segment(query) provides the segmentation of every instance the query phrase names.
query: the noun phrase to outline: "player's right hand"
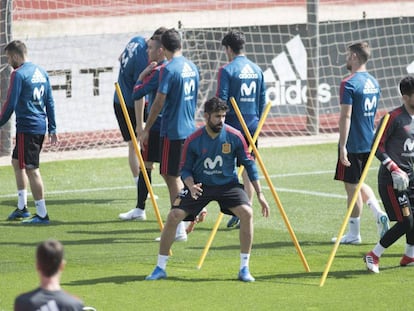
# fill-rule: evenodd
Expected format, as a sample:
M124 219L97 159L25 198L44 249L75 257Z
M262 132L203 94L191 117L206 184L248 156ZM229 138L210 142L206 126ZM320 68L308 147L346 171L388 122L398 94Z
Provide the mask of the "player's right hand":
M142 81L144 80L146 76L148 76L157 65L157 62L154 61L152 62L143 70L139 76L138 80Z
M139 138L141 150L145 151L145 147L148 143L148 138L149 134L147 130L144 129L141 134Z
M409 178L406 172L405 172L399 168L392 171L391 174L393 182L393 188L399 191L403 191L407 189L409 185Z

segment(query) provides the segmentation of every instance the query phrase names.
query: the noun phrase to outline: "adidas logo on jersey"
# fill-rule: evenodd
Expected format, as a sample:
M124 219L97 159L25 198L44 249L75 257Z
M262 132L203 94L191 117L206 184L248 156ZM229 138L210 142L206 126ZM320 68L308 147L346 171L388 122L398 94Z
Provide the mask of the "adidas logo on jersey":
M254 72L254 71L249 64L246 64L241 71L240 75L239 73L239 78L242 79L257 79L258 77L257 73Z
M297 35L285 44L288 54L284 51L272 59L273 68L269 68L264 71L264 79L267 86L266 95L266 101L270 101L274 105L299 105L307 102L307 87L306 83L307 77L307 53L304 45L299 35ZM331 98L330 84L324 83L320 83L318 89L318 98L320 103L328 103Z
M182 78L194 77L196 76L196 72L194 71L193 70L189 64L188 63L184 63L184 66L181 74Z
M375 94L379 93L379 90L374 84L371 80L371 79L368 78L364 86L363 93L366 94Z
M34 83L45 83L46 81L46 79L37 67L32 77L31 82Z

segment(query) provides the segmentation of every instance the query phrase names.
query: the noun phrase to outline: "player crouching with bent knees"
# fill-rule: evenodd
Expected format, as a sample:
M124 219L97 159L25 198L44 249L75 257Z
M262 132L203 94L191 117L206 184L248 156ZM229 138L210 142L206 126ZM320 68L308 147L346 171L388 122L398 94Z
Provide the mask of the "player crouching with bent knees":
M181 165L181 174L185 187L177 197L168 215L161 237L157 266L151 274L145 280L155 280L167 278L166 268L170 248L174 241L177 226L183 220L192 221L209 202L214 201L219 202L220 210L225 214L234 215L240 218L240 257L241 261L238 279L245 282L251 282L255 281L249 270L249 261L253 236L253 214L248 197L243 187L239 182L236 170L235 159L239 160L246 170L257 194L259 202L262 208L262 216L269 217L269 206L261 190L257 168L248 150L246 142L242 135L239 131L224 123L228 107L225 102L215 97L205 102L204 113L206 125L198 129L185 140Z

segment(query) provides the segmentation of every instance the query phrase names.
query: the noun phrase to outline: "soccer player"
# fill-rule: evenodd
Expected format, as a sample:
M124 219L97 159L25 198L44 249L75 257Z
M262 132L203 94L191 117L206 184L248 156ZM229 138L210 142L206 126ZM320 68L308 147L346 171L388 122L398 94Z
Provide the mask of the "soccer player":
M346 68L352 73L347 77L343 79L340 86L340 108L338 158L334 180L343 181L347 195L348 207L352 199L370 153L374 135L374 122L377 109L377 104L380 98L380 87L376 79L367 72L366 64L370 56L370 49L367 42L358 42L351 45L347 48ZM349 220L349 231L341 238L340 243L345 244L361 244L360 227L360 217L364 202L370 207L378 227L380 238L389 229L389 219L381 209L373 191L365 182L362 186L355 205ZM336 242L336 236L331 241Z
M56 132L54 101L47 71L27 60L27 47L22 41L16 40L6 45L5 50L8 58L8 62L14 69L11 75L7 98L0 113L0 127L6 123L14 112L16 117L16 143L12 155L12 165L14 170L18 193L18 199L17 208L8 216L8 220L21 220L26 224L49 224L49 218L44 197L44 187L39 168L39 158L46 130L49 134L49 140L52 145L57 144L58 140ZM27 189L29 181L36 208L36 213L32 218L27 206Z
M230 102L230 98L234 97L251 135L253 137L265 105L265 84L262 70L254 63L246 57L244 53L245 39L244 33L240 31L230 31L222 38L222 44L228 57L229 63L220 68L218 74L218 84L216 96L227 102L230 108L226 118L226 123L230 125L244 133L243 129ZM244 186L249 198L251 206L253 199L253 188L250 182L246 170L242 175ZM239 223L239 219L234 216L228 222L227 227L236 227Z
M414 189L412 184L414 155L412 144L414 140L414 77L408 76L400 81L399 87L402 98L403 104L399 107L390 112L390 117L380 141L376 156L381 163L378 174L378 190L388 216L390 220L396 222L384 235L372 250L365 255L364 259L368 270L375 273L379 273L379 259L386 249L395 243L401 236L405 235L406 239L405 253L400 261L400 266L407 266L414 265L414 221L413 217L414 197Z
M193 220L206 205L212 201L217 201L223 214L236 215L240 220L240 256L241 262L238 277L241 281L251 282L255 280L249 272L249 261L253 235L253 214L249 199L243 187L238 180L235 163L236 158L244 166L253 185L262 208L262 216L269 217L269 207L262 192L255 163L248 151L247 145L242 135L239 131L224 123L228 107L226 102L214 97L205 103L204 114L206 125L200 128L187 138L185 142L181 166L181 174L185 187L173 203L164 228L161 237L157 266L151 274L145 280L156 280L166 278L167 275L165 271L170 248L174 240L174 233L179 222L183 220Z
M137 136L140 137L142 133L144 125L144 108L149 111L155 98L159 83L159 74L161 69L167 61L161 43L161 36L167 29L164 27L160 27L154 33L147 43L147 52L150 63L140 74L132 92L132 99L138 102L136 109L137 115L136 122ZM145 162L145 166L150 182L154 162L159 162L159 154L160 134L161 120L162 112L157 116L156 120L150 129L148 142L144 149L141 153ZM146 220L145 205L148 194L148 190L142 173L140 170L137 191L137 204L135 208L125 213L120 213L119 218L123 220ZM148 94L148 104L145 108L144 102L142 98Z
M66 263L64 257L64 250L63 246L59 241L53 240L47 240L37 245L36 256L36 267L40 280L40 284L38 288L32 291L20 295L15 299L14 308L15 311L51 310L65 310L82 311L84 306L83 302L62 290L60 283L61 275L64 269Z
M130 120L133 128L136 129L137 125L136 120L139 113L134 106L140 104L133 101L132 95L133 89L139 75L148 65L147 44L145 38L140 36L136 36L129 41L119 58L120 66L118 77L118 82L126 104ZM114 104L113 102L114 112L123 138L128 144L128 158L130 169L136 185L138 184L140 170L138 161L130 135L118 96L115 91L114 96Z
M195 129L195 114L197 99L199 80L199 73L197 67L190 61L182 55L182 50L180 34L174 29L168 29L161 37L161 41L168 63L161 69L160 76L159 87L155 98L147 118L146 124L140 139L141 147L145 151L145 147L148 143L150 129L154 124L157 119L160 112L162 111L162 116L160 134L161 145L160 172L168 187L171 205L182 188L183 184L179 175L179 165L184 141ZM176 241L187 241L186 225L182 222L177 228Z

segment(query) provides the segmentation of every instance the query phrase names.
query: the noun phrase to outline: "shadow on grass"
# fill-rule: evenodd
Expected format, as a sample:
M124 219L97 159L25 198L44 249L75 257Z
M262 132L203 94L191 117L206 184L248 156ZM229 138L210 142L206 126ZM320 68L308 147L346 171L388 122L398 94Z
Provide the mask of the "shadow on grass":
M271 274L263 276L255 276L257 282L266 281L275 281L276 283L287 284L300 284L310 286L319 286L322 275L321 271L316 272L285 273L281 274ZM69 282L62 284L65 286L72 286L93 285L107 283L122 284L134 282L148 281L145 280L146 275L122 275L120 276L114 276L91 279L79 280ZM188 274L184 277L170 276L165 280L157 280L163 282L168 281L193 282L230 282L228 281L241 282L235 277L227 278L201 277L187 278ZM342 279L350 279L361 276L374 275L364 270L347 270L343 271L335 271L328 273L327 280L329 283L329 278ZM383 267L382 271L398 269L401 267Z
M227 279L223 278L215 278L211 277L207 278L183 278L175 276L168 276L168 278L164 280L150 281L145 280L146 275L137 275L133 276L129 275L125 275L121 276L115 276L99 278L92 279L86 280L77 280L61 284L64 286L71 286L94 285L108 283L119 284L123 284L133 282L140 282L142 281L151 283L156 282L175 281L196 283L194 282L216 282L218 281L227 282L231 281L240 282L236 277Z
M96 205L102 204L103 205L111 203L117 201L115 202L124 201L129 201L126 199L83 199L85 198L79 199L48 199L46 196L46 204L49 205L58 205L56 206L65 205L83 205L87 204ZM13 209L14 208L16 207L17 201L18 200L2 200L1 202L0 200L0 205L9 206ZM27 201L30 202L30 200Z
M256 277L256 280L278 280L282 283L302 283L301 280L306 280L308 281L314 279L316 283L314 284L319 286L320 281L322 277L323 271L317 271L313 272L287 273L280 274L276 274L264 276ZM355 278L361 276L373 276L377 275L362 268L359 270L352 270L334 271L330 271L327 276L327 281L329 281L329 278L342 279L350 279ZM390 270L400 269L400 266L390 266L386 267L381 267L382 272ZM293 279L297 279L299 282L292 282ZM315 285L305 282L304 285Z

